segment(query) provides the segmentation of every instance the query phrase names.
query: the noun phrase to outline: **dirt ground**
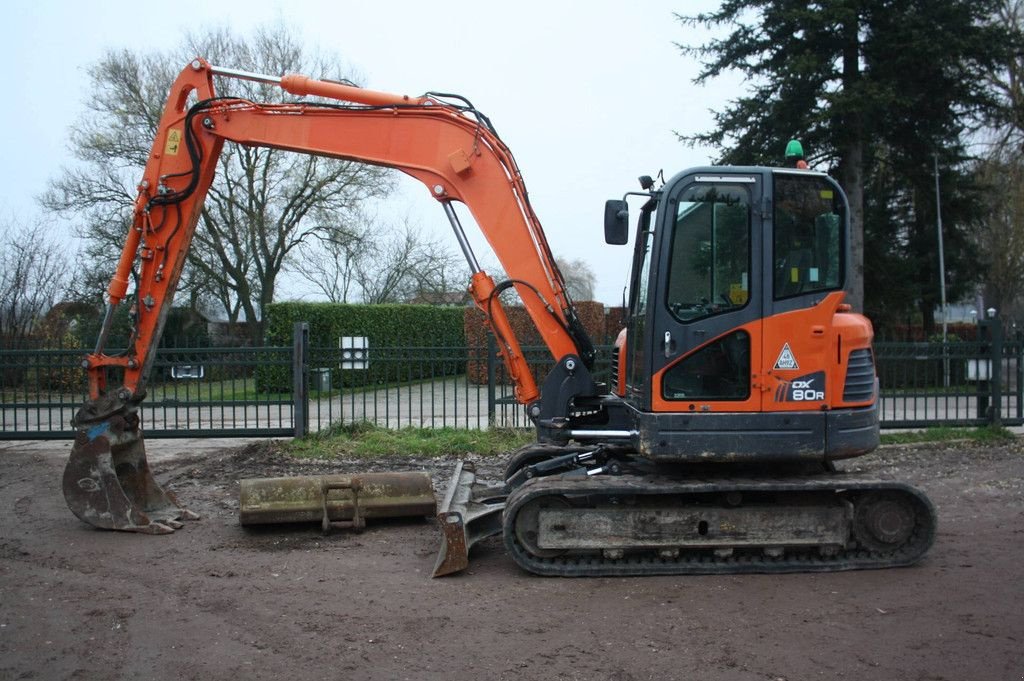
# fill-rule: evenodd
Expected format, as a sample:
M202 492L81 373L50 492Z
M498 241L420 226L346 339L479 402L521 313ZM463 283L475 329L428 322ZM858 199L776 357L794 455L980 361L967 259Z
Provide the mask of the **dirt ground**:
M265 445L164 458L155 464L157 476L204 518L171 535L157 537L96 531L78 522L65 507L59 486L66 448L6 445L0 453L0 679L572 679L629 681L647 679L767 680L836 679L987 680L1024 678L1024 443L979 446L966 443L885 448L846 467L914 482L931 496L940 514L937 543L923 562L912 568L827 574L575 579L538 578L516 569L496 537L475 548L469 572L436 580L429 579L439 538L432 520L377 522L361 534L335 533L325 538L314 526L248 530L237 523L238 478L375 469L430 469L440 495L453 461L290 463ZM502 462L480 463L481 473L496 477Z

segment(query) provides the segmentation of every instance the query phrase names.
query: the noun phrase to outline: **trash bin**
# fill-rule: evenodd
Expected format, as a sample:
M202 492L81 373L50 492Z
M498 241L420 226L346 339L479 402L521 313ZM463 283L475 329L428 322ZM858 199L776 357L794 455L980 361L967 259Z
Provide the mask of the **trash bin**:
M311 370L311 389L322 392L329 392L331 389L331 368L316 368Z

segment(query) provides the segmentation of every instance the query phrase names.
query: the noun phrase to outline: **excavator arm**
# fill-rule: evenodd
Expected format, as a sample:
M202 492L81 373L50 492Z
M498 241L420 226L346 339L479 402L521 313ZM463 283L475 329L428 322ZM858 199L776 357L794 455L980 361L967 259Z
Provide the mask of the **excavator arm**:
M219 68L197 58L180 73L171 90L135 200L132 224L109 289L106 313L95 351L86 358L90 398L75 418L78 432L64 480L65 497L77 516L96 526L152 532L170 531L183 513L175 498L158 487L148 470L137 414L162 330L225 141L358 161L398 169L420 181L444 208L472 272L470 292L496 338L518 399L537 422L551 424L567 417L574 397L598 391L589 374L594 350L580 324L513 157L488 120L463 99L448 95L402 96L294 75L279 78ZM513 286L557 365L545 384L546 402L533 378L498 294ZM215 95L213 75L275 83L291 95L317 97L315 101L269 104ZM466 204L510 279L499 285L479 266L454 209L454 203ZM115 308L126 299L133 270L138 278L130 317L134 325L126 355L108 355L105 348ZM106 382L111 368L123 371L123 384L110 390Z
M497 293L513 285L554 359L577 354L589 365L594 351L581 328L514 159L485 118L468 105L449 104L439 96L406 97L293 75L277 78L213 67L198 58L181 73L172 89L136 199L133 223L109 289L108 321L114 307L124 300L133 266L138 268L134 334L128 356L112 358L102 352L109 323L106 319L96 352L88 357L91 397L96 400L105 390L105 368L123 366L125 399L142 392L163 325L224 141L359 161L398 169L422 182L447 213L472 271L470 291L498 340L520 403L529 404L540 396ZM213 74L275 82L292 94L317 96L335 103L261 104L234 98L217 98L212 85ZM466 204L509 277L509 284L498 286L480 267L466 239L452 204ZM193 91L199 103L185 108Z

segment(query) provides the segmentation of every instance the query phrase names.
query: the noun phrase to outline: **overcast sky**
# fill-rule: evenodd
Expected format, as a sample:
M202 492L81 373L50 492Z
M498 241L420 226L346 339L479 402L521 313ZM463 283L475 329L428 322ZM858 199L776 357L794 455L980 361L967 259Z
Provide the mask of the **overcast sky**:
M665 0L568 2L523 0L513 3L392 0L383 2L347 1L176 0L172 3L38 0L8 4L0 27L0 44L8 56L3 82L5 98L0 129L4 162L0 166L0 215L28 220L42 214L34 201L63 165L69 164L68 133L88 97L86 70L107 50L126 48L141 52L173 49L182 44L185 32L227 27L244 36L257 26L284 20L312 44L348 62L367 87L412 95L431 90L463 94L490 118L518 160L536 211L557 257L586 259L598 277L597 298L608 304L620 303L632 247L610 247L602 242L603 201L640 188L635 178L663 170L666 176L711 161L711 152L679 144L673 131L692 133L711 128L710 108L719 108L738 92L735 77L702 89L691 85L699 65L681 54L673 42L700 43L707 37L677 23L672 12L690 14L717 5L712 1ZM420 184L403 177L399 191L379 211L386 221L406 217L429 233L451 236L443 211ZM473 240L481 260L493 262L481 240ZM303 289L295 284L285 289L298 296ZM461 211L465 223L472 224L467 210Z

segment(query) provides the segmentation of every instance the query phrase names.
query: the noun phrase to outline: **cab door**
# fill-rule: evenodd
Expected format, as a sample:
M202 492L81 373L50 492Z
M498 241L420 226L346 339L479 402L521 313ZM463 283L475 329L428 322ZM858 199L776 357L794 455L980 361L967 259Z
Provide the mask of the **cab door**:
M822 173L777 169L772 172L771 224L765 232L771 236L765 265L769 272L764 298L763 358L762 375L766 385L766 411L816 411L841 400L845 378L845 358L840 357L844 341L835 316L842 299L846 276L848 211L843 193L834 180Z
M651 305L648 312L647 346L649 350L651 411L659 412L744 412L761 410L763 390L759 375L762 363L763 271L764 266L762 220L766 205L763 199L765 178L761 172L724 172L721 168L693 171L673 179L663 194L650 287Z

